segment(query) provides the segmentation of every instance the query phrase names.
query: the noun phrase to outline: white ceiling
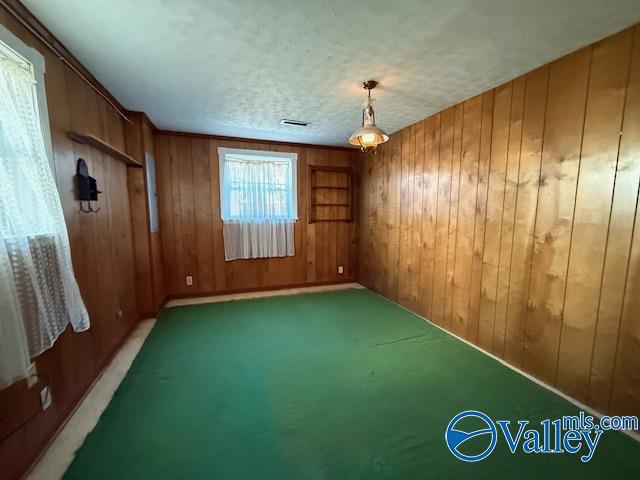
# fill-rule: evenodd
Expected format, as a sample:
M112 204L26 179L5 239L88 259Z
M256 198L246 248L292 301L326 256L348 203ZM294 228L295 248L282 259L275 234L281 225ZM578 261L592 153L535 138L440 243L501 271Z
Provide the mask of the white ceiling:
M639 0L142 0L22 0L35 16L56 35L126 108L146 112L158 128L191 132L330 145L345 145L350 134L359 126L363 96L360 82L373 78L381 83L373 93L377 124L390 134L431 114L513 78L551 60L640 21ZM312 126L305 128L278 125L281 118L310 121Z

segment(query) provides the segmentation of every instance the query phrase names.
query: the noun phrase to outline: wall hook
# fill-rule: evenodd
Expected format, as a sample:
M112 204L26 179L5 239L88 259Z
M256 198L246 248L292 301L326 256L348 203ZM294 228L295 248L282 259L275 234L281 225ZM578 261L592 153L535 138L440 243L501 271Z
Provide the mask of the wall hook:
M83 213L97 213L102 209L99 207L95 210L91 204L91 201L87 201L87 205L85 209L85 207L82 200L80 200L80 211Z

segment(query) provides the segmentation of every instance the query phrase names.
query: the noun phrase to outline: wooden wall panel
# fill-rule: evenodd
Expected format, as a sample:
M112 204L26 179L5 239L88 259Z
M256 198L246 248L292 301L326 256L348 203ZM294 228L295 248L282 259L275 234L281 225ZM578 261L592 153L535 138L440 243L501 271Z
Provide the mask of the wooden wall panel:
M409 294L410 304L413 310L419 309L419 289L421 265L422 219L422 214L425 191L424 165L425 159L425 122L421 122L416 125L414 143L414 159L413 178L414 190L412 210L411 249L412 254L411 257L409 270L412 281L409 288Z
M636 26L557 60L534 71L395 133L374 155L360 155L360 184L359 232L372 238L360 239L358 257L359 281L503 359L603 412L640 415L640 295L640 217L638 210L640 163L640 27ZM424 161L406 154L420 151L412 143L424 143ZM409 209L409 201L422 201L421 209ZM408 285L418 285L417 303ZM402 276L399 289L388 280ZM405 181L411 175L421 180L411 185ZM420 269L409 268L418 257ZM387 199L386 208L379 200L380 195Z
M153 284L151 280L152 276L152 265L150 253L150 247L149 214L147 202L147 190L145 170L138 168L132 168L127 171L131 218L132 218L136 273L136 292L138 306L142 314L155 315ZM145 150L142 127L142 115L131 116L132 123L125 125L126 148L128 154L144 165L145 159Z
M446 274L448 254L448 247L450 212L451 184L453 152L455 109L449 109L441 113L440 120L440 140L438 185L436 209L435 244L435 257L433 275L432 303L431 307L433 320L440 325L444 325L445 319L445 306Z
M640 297L638 293L640 289L640 215L636 214L635 225L625 289L623 307L618 336L618 340L609 405L611 412L618 414L626 414L630 412L637 416L640 403L640 360L638 354L640 347Z
M210 207L212 193L211 186L209 141L205 139L194 139L192 143L193 173L192 180L194 185L193 194L193 209L195 225L195 235L197 266L197 288L206 291L211 291L215 290L213 251L211 247L211 240L213 236L213 211Z
M514 202L515 214L512 249L509 274L505 334L504 358L515 366L520 367L522 363L526 312L528 301L529 280L531 271L530 266L532 258L540 172L544 121L546 106L547 89L549 68L543 67L526 75L526 92L524 104L519 170L517 182L517 195Z
M483 256L485 240L485 227L488 192L488 185L490 169L491 143L491 138L493 127L494 92L490 91L482 95L483 99L483 108L481 122L480 145L478 164L478 171L474 225L473 253L469 302L469 321L467 337L475 342L479 342L479 323L483 272Z
M136 293L138 306L141 317L150 318L155 316L163 305L165 298L162 267L161 231L150 232L150 208L148 200L148 188L146 170L138 168L129 168L127 172L136 273ZM147 155L155 159L154 134L155 129L145 114L138 112L128 112L131 123L124 122L127 153L146 167ZM158 182L156 177L156 192L158 187Z
M543 150L535 234L535 244L531 270L529 290L529 307L526 320L523 368L548 383L554 384L562 322L568 261L569 257L577 180L580 161L581 143L586 105L592 49L588 47L553 63L550 68L547 111L545 121Z
M513 87L511 83L496 89L494 97L493 122L493 133L491 143L491 158L490 158L486 209L485 218L485 228L481 285L481 292L478 317L478 344L487 350L492 351L498 284L498 272L502 223L502 212L504 203L505 180L507 168L507 159Z
M640 320L640 214L639 210L640 178L640 29L635 27L629 81L627 90L620 148L618 159L609 236L606 253L604 273L589 390L589 401L599 405L609 401L613 412L637 411L640 403Z
M418 284L418 312L428 317L432 315L433 274L435 257L435 238L437 211L438 183L440 131L440 115L436 115L425 120L425 135L424 158L421 175L423 179L423 189L420 238L419 246L421 250L419 279ZM386 156L386 152L382 152L382 155Z
M399 220L401 180L400 163L394 160L400 155L400 136L398 134L389 141L390 155L386 158L389 189L388 221L386 226L389 235L388 248L387 252L389 265L388 278L389 291L393 292L394 296L398 295L399 279L399 255L400 235ZM370 242L375 242L376 238L372 238Z
M164 305L166 296L165 292L163 268L163 257L161 236L162 232L162 225L159 224L159 228L157 232L151 232L149 240L150 249L151 277L151 283L153 284L154 298L154 305L156 313ZM143 114L142 125L142 136L144 149L144 153L152 155L155 163L155 141L154 136L155 128L151 123L147 116ZM158 195L158 179L156 170L156 195ZM135 228L136 223L134 219L131 220ZM129 175L131 175L131 169L129 169Z
M0 476L4 479L17 479L22 475L70 413L139 318L135 291L134 252L127 180L127 166L89 147L72 142L67 135L72 130L95 135L120 149L125 150L125 134L122 119L111 107L5 10L0 7L0 22L24 41L44 55L46 64L45 78L55 166L54 170L70 240L74 271L91 319L91 329L82 333L74 333L69 327L51 348L35 359L40 378L34 387L28 389L25 382L18 382L0 392ZM78 156L85 159L102 192L97 205L101 210L96 214L80 214L75 191L74 178ZM52 405L45 411L41 411L39 392L46 385L50 386ZM122 318L118 318L118 310L122 310Z
M456 234L454 275L452 279L453 289L451 330L459 335L466 335L468 330L471 287L471 272L472 268L478 174L483 97L479 96L468 101L463 104L463 116L461 124L467 126L462 133L461 160L459 183L457 230Z
M354 159L350 151L343 149L289 146L253 141L236 141L185 135L158 133L155 145L158 181L159 203L164 259L164 278L167 296L186 296L252 289L273 288L297 285L351 281L355 279L355 223L333 222L308 223L308 165L351 166ZM298 207L299 219L295 228L296 255L292 257L225 261L223 231L220 215L218 152L219 147L241 148L258 150L291 151L298 153ZM184 278L188 275L193 276L193 286L187 286ZM338 274L338 265L344 266L344 273ZM337 195L334 191L325 195ZM335 202L337 198L325 198Z
M451 329L451 319L453 303L454 280L455 270L456 248L458 212L460 181L461 159L462 125L464 110L464 104L460 104L455 106L454 119L453 146L452 151L452 168L449 207L449 215L445 282L445 297L443 325L447 328Z
M413 126L401 131L400 160L401 177L399 219L400 225L399 248L399 260L400 270L398 282L398 296L404 304L411 305L412 301L409 294L411 265L411 250L410 245L413 227L412 223L413 219L412 211L413 201L413 183L410 181L412 173L414 156L413 155L413 146L415 139L415 127Z
M586 400L589 380L589 376L605 254L622 121L633 35L633 31L625 31L598 44L594 48L583 134L578 185L576 195L564 310L557 369L557 385L574 397L582 401Z
M522 77L514 81L511 102L506 164L501 225L500 231L494 320L494 327L492 351L497 356L504 357L507 309L509 292L515 218L515 214L519 175L525 88L526 79Z

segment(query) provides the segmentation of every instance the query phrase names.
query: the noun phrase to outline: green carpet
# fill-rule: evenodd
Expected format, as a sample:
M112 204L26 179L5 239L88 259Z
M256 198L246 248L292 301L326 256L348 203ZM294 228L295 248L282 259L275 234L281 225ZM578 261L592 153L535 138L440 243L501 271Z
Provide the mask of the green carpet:
M576 454L511 454L501 436L493 453L483 461L468 464L453 457L444 441L445 430L452 417L462 410L477 409L496 419L530 419L534 421L577 413L576 407L369 290L355 290L268 298L165 309L94 431L88 437L64 478L70 479L316 479L535 478L623 478L636 478L640 469L640 444L620 433L605 432L590 463L582 463Z

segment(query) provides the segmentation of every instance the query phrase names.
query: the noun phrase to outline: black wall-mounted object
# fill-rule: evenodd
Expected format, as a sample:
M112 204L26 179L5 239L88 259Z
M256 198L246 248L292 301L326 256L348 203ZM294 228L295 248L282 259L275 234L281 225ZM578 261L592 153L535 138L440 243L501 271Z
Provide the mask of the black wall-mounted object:
M79 158L77 162L77 170L76 177L78 198L80 202L80 211L84 213L96 213L100 211L101 208L93 209L91 205L91 201L98 201L98 194L103 193L97 189L97 183L95 179L89 175L88 167L84 159ZM87 202L87 208L85 209L83 205L83 201Z

